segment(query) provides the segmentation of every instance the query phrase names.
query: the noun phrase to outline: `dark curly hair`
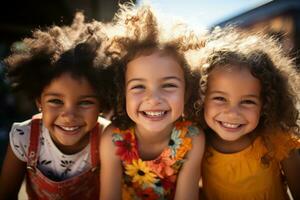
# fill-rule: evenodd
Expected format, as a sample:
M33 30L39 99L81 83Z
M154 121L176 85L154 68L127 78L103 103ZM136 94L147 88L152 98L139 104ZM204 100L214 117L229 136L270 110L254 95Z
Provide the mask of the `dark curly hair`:
M244 67L248 69L254 77L260 81L262 89L261 94L263 103L261 116L259 124L257 128L257 132L264 133L265 137L272 131L260 131L263 130L280 130L286 133L292 133L299 136L299 107L299 100L300 90L299 73L296 68L292 59L285 55L279 43L274 39L261 33L251 33L243 32L232 27L225 27L227 28L215 30L207 36L205 47L195 52L192 59L197 59L193 65L194 69L200 73L201 77L199 83L201 93L204 94L199 101L203 102L210 72L219 67L229 68L233 66ZM201 113L200 123L205 127L206 125ZM199 112L203 113L203 107L199 105Z
M88 23L84 22L84 17L82 13L77 13L71 26L58 27L58 26L49 27L45 30L37 30L33 32L33 36L29 38L25 38L21 43L22 49L12 49L11 55L3 61L7 70L7 77L14 91L19 91L23 93L32 100L39 98L44 88L54 79L65 73L69 73L76 78L85 77L98 94L101 106L100 110L106 112L112 108L113 75L113 71L108 61L102 53L106 38L105 34L100 35L101 29L105 29L105 25L98 22L92 22Z
M185 93L185 119L193 119L194 109L192 103L196 97L192 91L197 90L197 86L196 82L197 78L197 74L192 72L189 67L184 56L184 52L190 49L198 48L202 45L199 38L195 34L183 24L174 24L173 29L169 28L169 29L161 27L155 16L154 12L150 6L144 5L135 8L132 4L121 5L121 8L114 19L113 24L120 30L112 39L113 47L109 50L115 54L115 59L118 63L115 71L116 75L115 82L118 90L117 95L117 100L115 103L115 111L112 122L118 127L122 129L126 129L133 125L133 121L129 117L126 112L125 85L125 75L128 63L139 56L150 55L157 52L163 55L171 56L179 63L183 70L186 84Z

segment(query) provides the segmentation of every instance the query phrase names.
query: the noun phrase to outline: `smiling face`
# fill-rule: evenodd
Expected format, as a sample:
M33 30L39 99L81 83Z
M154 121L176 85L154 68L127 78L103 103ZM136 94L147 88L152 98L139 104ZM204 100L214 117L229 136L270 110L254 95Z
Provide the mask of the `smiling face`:
M236 141L254 130L257 126L259 122L262 105L260 91L261 93L261 86L260 81L253 76L246 67L232 66L229 68L222 68L215 69L209 74L208 83L204 104L204 114L205 120L208 125L222 140L229 141Z
M96 126L99 110L99 102L95 92L88 81L84 78L74 78L69 73L65 73L52 81L43 91L39 100L37 100L37 106L42 108L43 120L44 125L49 131L53 139L57 146L62 148L66 147L69 149L78 149L88 141L85 136Z
M175 121L182 115L184 108L184 94L185 88L184 73L181 67L171 55L162 55L156 52L148 56L139 56L128 63L125 77L126 91L126 110L130 118L135 122L137 130L141 133L147 132L151 134L170 132Z

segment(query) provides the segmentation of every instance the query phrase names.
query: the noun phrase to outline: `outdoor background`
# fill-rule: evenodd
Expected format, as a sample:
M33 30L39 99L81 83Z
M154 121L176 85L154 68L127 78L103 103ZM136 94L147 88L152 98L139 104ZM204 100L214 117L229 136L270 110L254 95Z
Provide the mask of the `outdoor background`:
M70 24L76 11L83 10L88 20L96 19L109 22L118 8L118 3L123 3L127 0L39 0L27 0L21 1L15 0L11 0L0 6L0 115L0 167L1 169L3 159L8 141L8 133L13 122L20 121L30 118L33 113L37 112L33 104L19 94L12 94L5 78L5 69L2 61L9 53L10 47L19 45L18 41L31 35L31 31L37 28L44 28L45 26ZM227 24L234 24L240 28L255 31L263 31L278 38L287 52L292 56L296 57L299 65L299 58L298 54L300 45L300 0L294 0L206 0L149 0L146 2L150 4L164 17L175 17L187 22L192 26L199 29L210 29L216 26L224 26ZM142 2L140 1L134 1L139 6Z

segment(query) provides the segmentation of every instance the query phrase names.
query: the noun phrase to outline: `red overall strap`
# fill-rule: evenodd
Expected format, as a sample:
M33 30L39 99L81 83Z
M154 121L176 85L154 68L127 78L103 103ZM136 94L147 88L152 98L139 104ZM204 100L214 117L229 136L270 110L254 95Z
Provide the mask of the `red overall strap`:
M28 152L28 166L35 167L37 160L37 151L39 139L39 133L40 135L39 129L40 123L40 119L34 118L36 119L32 119L31 124L30 142Z
M97 123L95 127L93 129L91 133L90 139L91 145L90 144L91 156L92 168L98 167L99 163L99 136L101 129L99 127L99 123Z

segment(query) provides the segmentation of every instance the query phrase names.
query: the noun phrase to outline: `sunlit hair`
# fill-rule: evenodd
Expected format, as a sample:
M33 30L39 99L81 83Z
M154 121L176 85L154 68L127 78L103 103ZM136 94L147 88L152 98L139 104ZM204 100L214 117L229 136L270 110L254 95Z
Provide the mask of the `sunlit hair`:
M51 81L65 73L69 73L75 78L86 78L98 94L102 111L106 111L111 109L112 96L109 92L113 85L111 80L113 76L112 70L110 69L108 59L103 54L103 48L106 38L105 34L101 34L101 29L105 28L104 24L95 21L88 23L84 22L84 17L82 13L77 13L71 26L65 26L61 27L57 26L49 27L45 30L35 30L32 36L22 40L21 44L21 48L13 49L11 55L3 61L7 70L7 76L12 88L16 91L20 91L33 100L38 99L45 87L51 83Z
M190 49L198 48L202 45L199 38L184 24L177 23L172 27L167 28L161 26L160 22L158 21L152 8L147 5L136 7L130 4L121 5L121 8L114 19L113 24L117 27L119 32L113 37L112 46L110 51L114 53L116 61L118 59L118 65L116 69L116 75L115 82L118 89L117 93L118 97L115 103L115 114L113 118L113 123L118 127L125 129L133 125L133 121L128 116L126 112L125 87L125 76L127 64L134 59L140 56L150 55L154 53L158 53L162 56L170 56L174 58L182 68L184 72L185 84L186 85L185 92L185 117L188 119L192 119L194 115L192 102L193 96L192 90L197 89L196 79L187 63L184 56L184 52Z
M247 68L255 78L259 80L261 84L262 110L259 124L256 132L264 133L265 137L273 132L267 130L280 130L285 133L293 133L299 136L299 111L296 106L299 106L300 84L299 80L300 76L292 59L285 55L280 45L276 40L261 33L249 33L240 31L232 27L222 29L218 28L207 36L205 47L191 54L194 61L193 65L196 71L200 72L201 76L199 83L200 91L204 96L200 96L202 101L205 96L207 86L208 78L211 72L216 68L229 68L234 67ZM203 118L200 121L205 125Z

